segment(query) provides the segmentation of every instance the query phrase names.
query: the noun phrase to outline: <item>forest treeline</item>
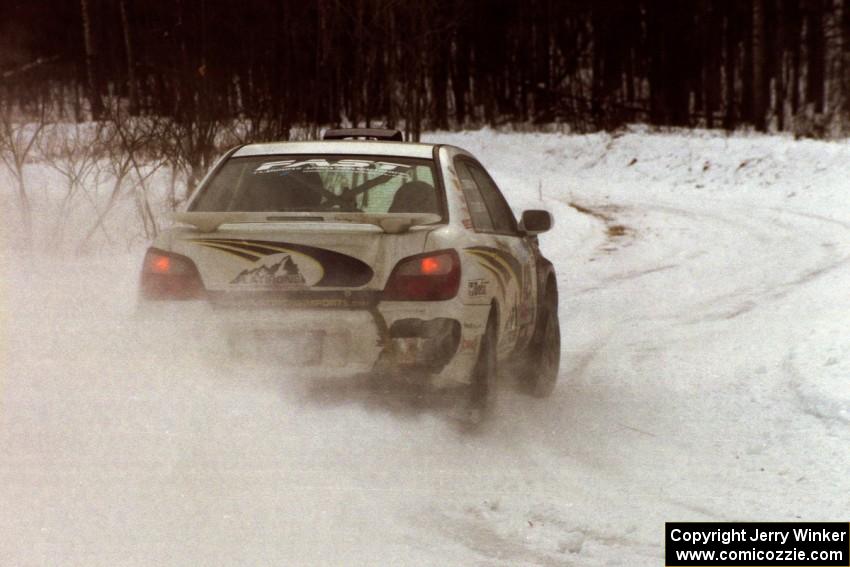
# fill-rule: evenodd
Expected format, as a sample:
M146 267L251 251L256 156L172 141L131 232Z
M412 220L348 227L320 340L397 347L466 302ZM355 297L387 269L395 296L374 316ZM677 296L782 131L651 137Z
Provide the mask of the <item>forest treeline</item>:
M5 0L0 10L0 98L31 114L46 106L63 120L83 121L120 111L133 115L165 117L202 130L235 117L247 123L253 139L286 139L306 125L379 125L404 127L414 139L424 130L518 123L537 125L559 123L580 131L616 128L626 123L735 129L742 126L816 136L845 134L850 120L850 0L239 0Z

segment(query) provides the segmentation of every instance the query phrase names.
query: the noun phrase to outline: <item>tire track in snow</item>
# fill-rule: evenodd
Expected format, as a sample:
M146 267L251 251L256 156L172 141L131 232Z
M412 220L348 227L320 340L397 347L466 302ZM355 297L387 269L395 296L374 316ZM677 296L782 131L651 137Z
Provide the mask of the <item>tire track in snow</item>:
M608 444L581 443L582 435L596 440L623 436L615 428L661 431L660 435L629 438L646 451L657 451L678 463L684 457L670 454L670 426L676 418L657 419L640 412L635 404L604 398L594 404L587 396L598 396L601 389L611 395L639 392L640 388L618 385L618 369L641 348L641 367L664 366L663 359L688 355L684 348L695 348L694 339L706 347L703 337L712 328L735 335L743 325L737 321L748 314L756 318L771 316L768 306L782 304L802 288L848 264L847 246L828 243L839 242L849 227L845 223L785 209L761 208L705 211L652 203L606 206L599 217L606 226L614 223L630 227L631 247L603 246L596 249L592 266L588 265L588 276L571 289L562 289L564 304L565 340L563 382L572 366L585 385L569 393L579 396L563 406L564 413L540 418L550 426L571 425L580 428L560 440L543 440L550 455L566 452L586 464L602 459L609 474L604 484L614 488L618 483L646 488L646 477L619 479L616 468L646 467L645 459L607 456ZM729 510L714 502L707 504L685 490L679 495L665 496L652 505L664 509L660 502L699 519L729 517ZM690 420L717 419L751 404L744 399L718 412L710 405L690 397L685 401L696 409ZM638 404L664 394L668 387L651 376L637 376L649 390L635 400ZM675 452L696 450L691 439L674 443ZM721 459L715 466L740 467L744 470L755 465L736 465L736 460ZM668 399L662 404L656 403L660 414L673 410ZM741 269L729 269L729 257L736 260ZM689 331L671 331L675 326L694 327ZM735 440L719 440L721 445L735 446ZM765 417L782 414L776 410L765 412ZM581 412L588 401L595 410ZM709 431L723 431L724 427L715 424ZM758 451L745 460L759 460ZM726 475L720 467L713 475ZM768 395L785 399L785 393ZM578 410L569 420L565 415ZM531 437L534 431L521 431Z
M811 241L803 242L800 223L796 222L783 227L783 240L792 238L803 255L806 251L817 250L823 253L811 266L809 258L805 258L807 267L801 268L789 277L781 276L773 282L768 276L761 282L741 281L731 290L708 298L689 307L704 312L689 319L690 323L696 324L704 321L733 319L749 312L768 301L784 298L797 287L808 283L841 267L850 262L850 254L836 254L836 244L819 242L820 233L807 228L804 232L817 241L815 246ZM598 214L592 206L582 205L576 209L601 219L609 226L613 224L629 226L641 225L634 217L639 214L648 215L658 213L685 219L691 230L713 234L729 233L710 226L718 224L733 229L743 242L755 242L767 248L773 247L779 239L776 234L777 218L765 218L765 212L830 224L845 231L850 231L850 224L823 216L773 207L748 211L746 219L732 219L716 213L706 213L663 204L615 205L606 204ZM688 260L673 262L668 261L675 255L649 256L642 267L628 271L618 271L598 279L596 284L578 290L579 294L604 288L609 285L687 266ZM629 228L634 240L645 238L641 228ZM727 301L733 305L717 310L716 305ZM609 237L608 241L615 245L618 237ZM703 256L707 250L701 250L694 255ZM616 248L609 247L605 251L615 252ZM768 236L771 231L775 232L772 238Z

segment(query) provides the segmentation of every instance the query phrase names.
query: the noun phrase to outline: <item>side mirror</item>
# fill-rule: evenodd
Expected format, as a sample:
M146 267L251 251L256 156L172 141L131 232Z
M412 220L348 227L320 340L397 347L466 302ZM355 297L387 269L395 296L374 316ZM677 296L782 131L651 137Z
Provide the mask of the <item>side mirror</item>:
M553 220L551 215L548 211L542 210L527 210L522 213L520 225L520 230L527 235L533 236L550 230L553 225Z

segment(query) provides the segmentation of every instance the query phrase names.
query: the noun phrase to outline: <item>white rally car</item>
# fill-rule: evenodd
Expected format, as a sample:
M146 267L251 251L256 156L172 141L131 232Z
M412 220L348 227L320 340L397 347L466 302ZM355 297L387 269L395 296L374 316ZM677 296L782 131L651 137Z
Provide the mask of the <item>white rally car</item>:
M338 365L382 375L401 374L437 387L466 386L471 407L485 407L492 395L498 364L509 361L530 393L545 397L555 388L561 350L554 266L539 253L536 235L550 229L553 220L547 211L525 211L519 224L494 181L472 155L457 147L438 144L403 143L398 131L370 129L328 130L324 141L254 144L233 148L211 170L189 202L186 211L174 214L175 226L159 235L144 257L140 295L145 306L193 305L208 327L227 334L232 345L261 345L291 365Z

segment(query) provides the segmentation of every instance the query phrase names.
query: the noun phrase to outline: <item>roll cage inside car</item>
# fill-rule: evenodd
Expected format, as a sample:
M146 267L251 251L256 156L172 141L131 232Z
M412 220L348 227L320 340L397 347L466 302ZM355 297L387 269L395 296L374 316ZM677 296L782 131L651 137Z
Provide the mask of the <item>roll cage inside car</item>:
M391 178L390 174L367 180L356 186L348 188L340 194L335 193L323 187L319 188L322 196L332 203L339 206L342 212L358 212L353 203L357 197ZM447 224L449 220L449 215L445 183L439 153L442 146L434 144L432 152L433 170L433 181L437 204L437 212L440 216L439 222L434 224ZM214 179L220 174L223 167L232 160L237 152L248 144L243 144L230 149L225 153L203 179L189 200L188 212L198 211L199 198L206 190ZM266 154L267 158L282 158L295 156L320 155L324 158L335 157L342 159L351 159L357 153L342 154L338 152L323 154L317 150L309 153L289 154ZM360 129L350 129L338 131L346 134L345 138L334 137L333 130L330 138L326 135L325 140L351 139L347 132L378 132L377 136L390 136L384 132L395 132L402 135L396 130ZM397 156L390 153L386 155L368 155L369 159L410 159L406 156ZM396 140L396 137L383 137L375 139L388 140Z

